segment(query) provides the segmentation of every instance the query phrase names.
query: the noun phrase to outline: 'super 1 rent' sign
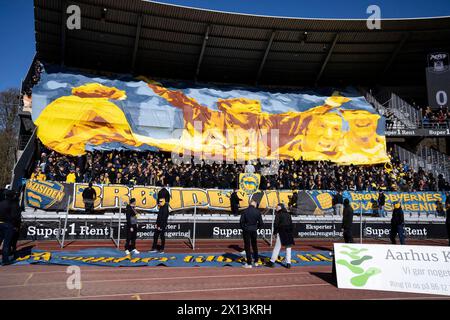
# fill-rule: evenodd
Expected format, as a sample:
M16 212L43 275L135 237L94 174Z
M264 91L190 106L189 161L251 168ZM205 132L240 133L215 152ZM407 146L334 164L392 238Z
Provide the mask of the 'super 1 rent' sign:
M337 283L339 288L373 290L393 291L445 295L450 295L450 247L438 246L412 246L365 244L352 244L334 243L334 249Z

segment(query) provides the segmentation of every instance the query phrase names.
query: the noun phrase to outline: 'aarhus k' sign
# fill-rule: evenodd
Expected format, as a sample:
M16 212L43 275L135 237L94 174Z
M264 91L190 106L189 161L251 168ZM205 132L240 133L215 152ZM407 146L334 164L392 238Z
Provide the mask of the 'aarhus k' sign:
M450 248L438 246L408 246L361 244L352 244L334 243L335 263L338 287L340 288L408 292L428 294L450 295Z

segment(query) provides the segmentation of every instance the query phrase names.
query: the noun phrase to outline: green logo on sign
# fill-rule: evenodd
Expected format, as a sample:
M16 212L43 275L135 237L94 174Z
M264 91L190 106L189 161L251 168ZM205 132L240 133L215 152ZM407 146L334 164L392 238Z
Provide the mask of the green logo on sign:
M373 256L366 255L362 255L361 253L368 250L364 248L360 249L353 248L349 246L343 246L351 251L340 251L341 254L346 255L351 259L349 261L342 259L335 262L346 267L353 273L357 276L352 277L350 281L353 286L359 287L363 287L367 282L369 278L382 272L379 268L371 267L365 270L361 267L364 261L371 260Z

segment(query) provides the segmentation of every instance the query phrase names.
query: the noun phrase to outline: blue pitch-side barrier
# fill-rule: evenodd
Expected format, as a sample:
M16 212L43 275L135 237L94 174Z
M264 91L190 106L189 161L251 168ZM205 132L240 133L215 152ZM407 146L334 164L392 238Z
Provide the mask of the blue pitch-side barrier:
M17 258L13 264L17 265L40 264L65 265L89 265L119 267L144 266L190 267L222 267L226 266L237 267L241 267L245 262L245 257L237 253L225 252L227 253L202 253L188 254L184 253L164 254L144 252L138 255L126 256L123 251L110 248L98 248L75 251L53 251L34 250ZM292 266L303 266L330 265L332 261L331 251L292 251ZM270 260L271 252L264 251L260 253L260 258L261 262ZM279 262L284 262L284 252L281 252ZM279 267L282 264L275 264Z

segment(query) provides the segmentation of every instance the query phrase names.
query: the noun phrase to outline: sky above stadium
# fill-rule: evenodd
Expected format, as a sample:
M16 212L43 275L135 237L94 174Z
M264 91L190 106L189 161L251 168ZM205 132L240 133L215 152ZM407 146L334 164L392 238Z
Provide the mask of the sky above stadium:
M380 7L382 18L402 18L421 17L450 16L450 0L444 0L417 1L411 0L357 0L338 0L305 1L301 0L174 0L159 0L165 3L214 10L262 15L316 18L364 19L370 16L366 12L368 6L375 4ZM16 0L12 1L2 0L0 6L0 38L2 42L0 53L0 90L12 87L19 87L35 52L34 25L34 9L32 0Z

